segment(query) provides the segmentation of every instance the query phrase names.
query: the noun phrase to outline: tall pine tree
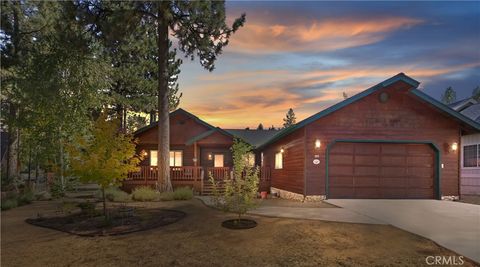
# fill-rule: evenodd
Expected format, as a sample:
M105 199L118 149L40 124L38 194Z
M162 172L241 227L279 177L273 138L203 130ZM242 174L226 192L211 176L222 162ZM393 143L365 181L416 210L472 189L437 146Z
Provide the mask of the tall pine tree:
M452 103L456 101L456 94L455 90L451 87L448 87L445 91L442 96L442 102L447 105Z
M284 121L283 126L283 128L287 128L295 124L296 123L296 119L295 114L292 108L290 108L286 114L286 117L282 120Z

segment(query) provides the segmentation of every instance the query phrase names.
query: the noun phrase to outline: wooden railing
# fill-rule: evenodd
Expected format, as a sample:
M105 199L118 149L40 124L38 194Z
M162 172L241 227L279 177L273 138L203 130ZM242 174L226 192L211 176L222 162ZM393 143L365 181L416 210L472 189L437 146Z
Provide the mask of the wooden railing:
M202 167L186 166L182 167L170 167L170 176L172 181L197 181L201 179L202 177Z
M207 167L206 175L205 179L210 179L210 176L214 176L212 177L216 180L222 180L227 179L230 175L231 168L229 167Z

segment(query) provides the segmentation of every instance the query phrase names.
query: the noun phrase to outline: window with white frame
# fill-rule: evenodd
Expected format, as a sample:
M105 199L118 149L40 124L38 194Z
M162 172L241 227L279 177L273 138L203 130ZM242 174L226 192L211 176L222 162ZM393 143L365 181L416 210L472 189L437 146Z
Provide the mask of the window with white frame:
M463 167L480 167L480 144L476 144L472 145L467 145L463 147Z
M183 163L183 154L181 150L177 150L173 151L170 151L169 160L169 164L171 167L176 166L181 167ZM158 155L157 150L150 150L150 165L153 166L157 166Z
M283 153L279 152L275 154L275 169L283 169Z

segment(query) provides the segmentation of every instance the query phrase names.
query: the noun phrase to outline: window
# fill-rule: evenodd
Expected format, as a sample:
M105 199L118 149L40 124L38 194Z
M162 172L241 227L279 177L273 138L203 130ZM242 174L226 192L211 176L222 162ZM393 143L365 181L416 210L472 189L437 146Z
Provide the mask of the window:
M264 167L264 155L262 151L261 154L261 167Z
M182 166L182 161L183 155L182 151L170 151L170 166ZM157 162L158 156L157 150L151 150L150 153L150 165L153 166L157 166Z
M150 166L157 166L157 159L158 153L157 155L157 150L150 150Z
M283 169L283 153L279 152L275 154L275 169Z
M215 154L214 157L214 167L224 167L224 155L222 154Z
M480 167L480 145L469 145L463 147L463 167Z
M170 151L170 166L181 167L182 165L182 161L183 155L182 151L178 150L174 151Z

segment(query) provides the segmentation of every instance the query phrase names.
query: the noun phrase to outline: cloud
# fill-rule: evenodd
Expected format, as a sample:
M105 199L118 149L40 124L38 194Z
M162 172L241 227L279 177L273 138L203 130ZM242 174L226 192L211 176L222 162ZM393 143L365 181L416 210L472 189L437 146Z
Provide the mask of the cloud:
M381 41L391 32L412 27L421 24L423 20L405 17L391 17L385 18L377 17L379 18L359 19L348 18L339 19L317 20L306 22L297 22L293 24L284 25L280 24L271 24L263 22L248 21L243 28L238 31L231 39L230 45L227 49L234 51L257 54L262 53L289 52L323 52L365 45L375 43Z

